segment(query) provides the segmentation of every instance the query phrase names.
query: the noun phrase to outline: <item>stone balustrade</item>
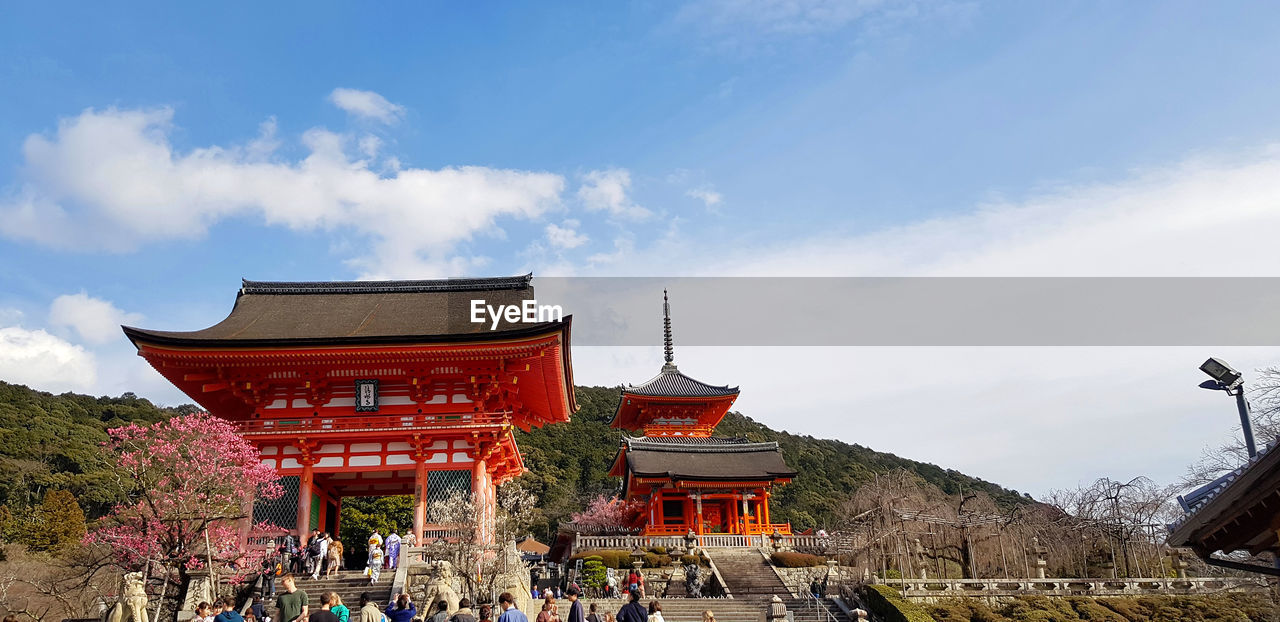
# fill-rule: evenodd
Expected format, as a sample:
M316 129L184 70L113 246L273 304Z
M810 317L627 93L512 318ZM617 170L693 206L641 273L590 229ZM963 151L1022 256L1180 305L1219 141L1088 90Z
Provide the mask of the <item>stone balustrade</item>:
M992 598L1036 594L1048 596L1131 596L1153 594L1191 595L1229 591L1262 591L1268 589L1263 578L1142 578L1124 579L1032 578L1028 579L976 579L954 580L922 579L892 580L882 582L898 590L909 600L929 602L941 599L959 597L983 597Z

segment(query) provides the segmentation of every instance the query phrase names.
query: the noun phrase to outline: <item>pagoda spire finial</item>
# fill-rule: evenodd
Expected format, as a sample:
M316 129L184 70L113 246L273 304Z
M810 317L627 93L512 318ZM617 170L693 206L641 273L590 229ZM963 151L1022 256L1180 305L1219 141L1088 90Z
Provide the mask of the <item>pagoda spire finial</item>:
M674 366L673 361L673 343L671 329L670 308L667 291L668 290L664 289L664 301L663 305L664 319L664 350L665 366Z

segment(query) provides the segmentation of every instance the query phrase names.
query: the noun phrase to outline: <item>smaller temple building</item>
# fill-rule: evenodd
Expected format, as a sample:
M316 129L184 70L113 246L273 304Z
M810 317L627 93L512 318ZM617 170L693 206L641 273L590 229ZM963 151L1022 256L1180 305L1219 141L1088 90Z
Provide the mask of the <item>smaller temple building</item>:
M638 437L624 436L609 475L623 478L623 497L629 502L643 503L642 535L727 534L754 535L774 533L790 534L790 523L772 523L768 504L774 487L790 482L797 473L787 466L777 442L751 442L746 439L711 435L740 393L737 387L709 385L682 374L674 363L669 301L664 291L664 338L665 362L658 375L639 385L624 387L611 427L642 432Z

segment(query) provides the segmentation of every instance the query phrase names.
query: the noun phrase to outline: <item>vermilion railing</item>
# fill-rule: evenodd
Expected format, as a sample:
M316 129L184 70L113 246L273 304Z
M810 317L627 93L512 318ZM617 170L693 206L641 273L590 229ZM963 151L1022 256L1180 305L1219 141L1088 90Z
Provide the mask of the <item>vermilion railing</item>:
M464 414L420 414L402 415L318 416L301 418L279 419L264 418L245 420L238 423L242 434L270 434L306 432L310 433L358 430L391 430L440 429L481 426L507 425L511 422L509 413L468 413Z

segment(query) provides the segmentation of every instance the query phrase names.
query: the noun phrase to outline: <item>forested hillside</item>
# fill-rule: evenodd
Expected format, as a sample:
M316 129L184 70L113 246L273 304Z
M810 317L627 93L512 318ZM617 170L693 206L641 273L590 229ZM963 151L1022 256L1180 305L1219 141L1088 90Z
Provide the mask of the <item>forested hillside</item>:
M730 413L715 431L718 435L741 436L756 441L778 441L789 464L800 473L794 482L778 490L771 505L772 515L801 529L834 524L839 506L862 484L879 474L906 469L951 495L963 491L980 491L989 494L997 504L1006 505L1027 501L1015 491L935 465L909 460L854 444L775 431L739 413ZM598 493L612 494L620 490L620 480L606 476L618 449L622 432L608 427L620 398L618 388L578 387L577 397L580 408L569 425L548 426L517 437L530 473L523 477L543 501L547 526L577 510Z
M132 422L151 422L195 407L161 408L131 394L115 398L70 394L54 395L0 382L0 503L14 509L39 504L46 490L65 489L73 492L90 518L100 515L110 501L97 483L104 474L98 447L106 438L104 429ZM774 431L742 415L731 412L716 433L779 442L789 464L801 473L794 482L777 492L773 515L803 528L832 523L840 505L861 484L878 474L905 468L950 494L965 490L984 491L1002 505L1022 501L1017 493L961 473L845 443ZM580 408L569 425L553 425L518 435L529 472L522 480L542 499L541 536L597 494L612 494L620 488L619 481L606 475L619 444L621 432L608 427L619 398L617 388L589 387L576 389ZM356 510L370 504L351 502Z
M148 401L128 393L120 397L94 397L70 393L56 395L32 390L24 386L0 382L0 504L15 509L39 504L46 490L63 489L73 492L87 514L94 517L105 511L110 501L97 483L104 474L99 444L107 440L106 429L133 422L150 423L194 407L160 408Z

